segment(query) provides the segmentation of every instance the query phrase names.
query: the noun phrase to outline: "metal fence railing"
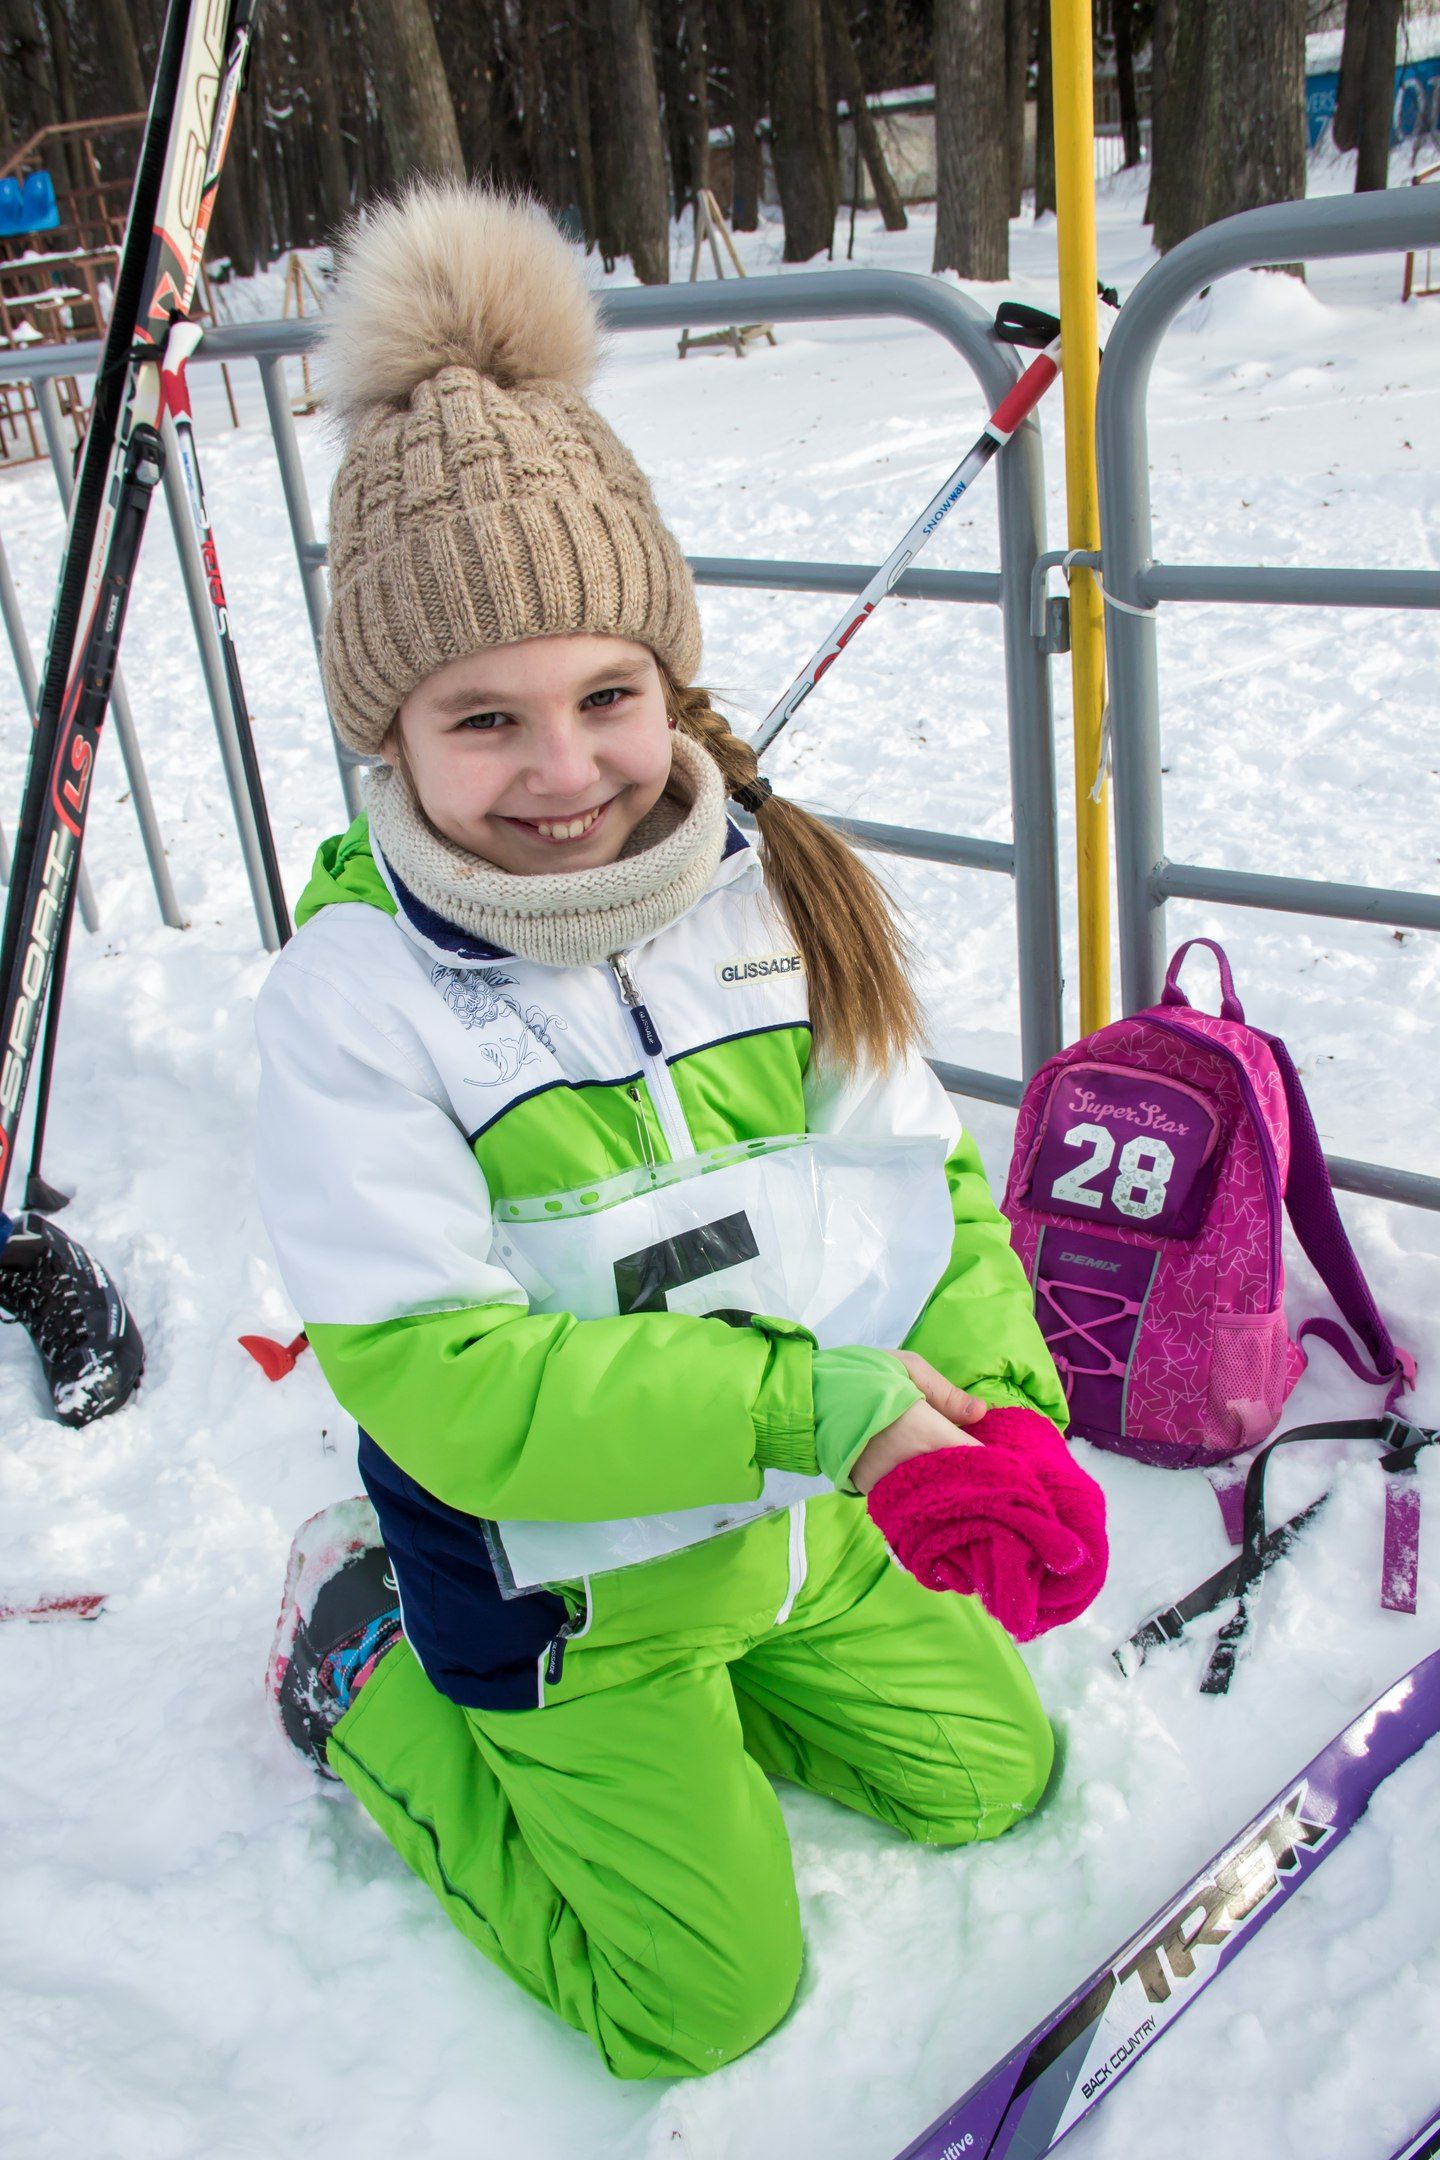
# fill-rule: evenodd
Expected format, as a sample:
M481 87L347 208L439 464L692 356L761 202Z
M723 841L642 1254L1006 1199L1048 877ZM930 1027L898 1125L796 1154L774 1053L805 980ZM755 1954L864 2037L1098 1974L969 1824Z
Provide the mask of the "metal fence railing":
M833 821L865 850L1008 876L1015 886L1022 1076L1060 1048L1063 1037L1056 801L1048 654L1056 641L1047 626L1032 634L1029 610L1033 570L1045 543L1040 431L1031 417L995 462L999 537L999 567L981 572L922 570L905 574L895 589L907 598L999 608L1003 638L1013 838L1008 842L848 819ZM901 318L922 324L950 345L977 378L988 412L1000 402L1020 372L1014 350L995 339L989 317L970 299L936 280L886 271L842 271L747 279L743 292L746 317L784 322ZM314 343L315 325L291 320L208 329L192 365L256 360L310 626L318 653L328 603L324 543L317 535L292 416L284 363ZM727 325L737 305L735 286L718 282L626 290L603 297L604 325L613 332ZM874 565L699 556L691 565L701 585L844 594L861 591ZM206 667L205 677L263 938L272 943L253 821L236 775L235 715L229 711L223 672ZM72 345L0 355L0 382L32 382L43 413L55 401L55 375L94 372L99 348ZM1024 1078L936 1061L936 1069L951 1092L1003 1103L1018 1103ZM33 677L18 611L4 602L9 580L0 549L0 601L27 704L33 708ZM203 665L208 647L203 584L187 576L186 591ZM166 498L183 567L196 544L182 498ZM336 743L342 787L350 814L359 806L356 765ZM957 418L957 441L973 433L973 410ZM152 872L165 864L155 831Z
M1172 898L1440 931L1440 895L1171 862L1164 849L1156 615L1162 604L1207 603L1440 610L1440 572L1426 569L1277 567L1249 564L1165 564L1154 560L1146 399L1151 369L1161 339L1181 307L1218 277L1241 268L1360 254L1393 253L1440 244L1440 190L1408 189L1284 204L1237 215L1194 234L1149 271L1126 302L1107 344L1098 397L1098 453L1113 763L1122 998L1127 1013L1157 1002L1166 953L1165 902ZM1330 1159L1331 1178L1344 1189L1440 1209L1440 1178L1342 1158Z

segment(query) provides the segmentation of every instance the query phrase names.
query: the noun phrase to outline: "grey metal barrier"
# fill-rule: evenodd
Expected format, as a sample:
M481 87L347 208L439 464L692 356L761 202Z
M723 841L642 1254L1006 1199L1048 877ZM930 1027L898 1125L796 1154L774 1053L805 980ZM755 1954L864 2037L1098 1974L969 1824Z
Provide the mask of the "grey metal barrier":
M1056 802L1048 654L1057 644L1053 622L1038 639L1030 630L1029 603L1034 566L1044 541L1043 469L1039 429L1032 415L996 462L1000 567L985 573L924 570L908 573L895 588L903 597L999 607L1003 630L1013 841L1006 842L844 819L830 821L868 850L1006 875L1015 883L1022 1066L1025 1077L1062 1045L1062 1002ZM790 322L899 317L923 324L951 344L978 380L989 411L1002 400L1020 370L1013 350L995 339L988 316L967 297L935 280L896 272L847 271L747 279L742 295L747 316ZM220 326L208 331L191 365L253 358L257 360L312 637L318 653L327 608L326 547L316 534L286 388L284 362L315 343L316 328L299 321ZM733 283L716 283L627 290L602 297L603 322L614 331L729 324L738 302ZM873 565L700 557L691 562L698 583L720 587L857 593L873 573ZM71 346L0 358L0 382L30 380L47 387L54 375L94 371L97 349ZM936 1069L951 1092L1004 1103L1019 1102L1023 1079L937 1061ZM222 681L207 680L228 772L232 762ZM335 742L347 812L358 809L356 761ZM203 600L192 579L186 589L202 655L206 652ZM235 802L237 824L254 886L253 840L243 802ZM184 561L183 502L171 501L172 519Z
M1242 268L1440 245L1440 191L1401 190L1272 206L1234 216L1189 237L1147 273L1124 306L1109 339L1098 387L1097 434L1114 791L1122 997L1127 1013L1156 1002L1161 988L1166 954L1165 901L1172 897L1412 928L1440 930L1440 895L1170 862L1164 850L1156 612L1164 602L1440 609L1440 571L1157 563L1154 559L1146 401L1150 372L1162 336L1182 306L1217 277ZM1347 1190L1440 1209L1440 1179L1346 1158L1327 1158L1334 1182Z

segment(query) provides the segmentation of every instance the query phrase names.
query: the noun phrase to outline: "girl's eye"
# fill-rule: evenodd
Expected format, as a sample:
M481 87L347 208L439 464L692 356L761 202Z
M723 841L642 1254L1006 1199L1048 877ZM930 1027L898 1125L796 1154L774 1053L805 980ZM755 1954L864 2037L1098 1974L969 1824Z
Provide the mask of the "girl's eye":
M486 731L492 730L504 722L507 717L503 712L485 712L463 716L457 724L459 728L467 730Z
M593 692L582 701L584 706L593 706L599 709L611 709L631 694L629 690L621 686L609 686Z

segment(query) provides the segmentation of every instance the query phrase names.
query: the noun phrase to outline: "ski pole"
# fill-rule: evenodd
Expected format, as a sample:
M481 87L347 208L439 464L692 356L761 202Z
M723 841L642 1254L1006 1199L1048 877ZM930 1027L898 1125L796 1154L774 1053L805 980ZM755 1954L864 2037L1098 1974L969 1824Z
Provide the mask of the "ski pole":
M792 718L837 657L890 592L963 494L1024 421L1056 378L1060 368L1059 324L1057 318L1019 303L1007 302L997 311L995 329L1006 343L1044 347L990 416L975 443L840 618L832 631L769 713L749 745L758 759Z
M223 672L223 696L216 694L216 717L256 905L263 922L262 889L272 921L275 942L283 946L292 932L259 763L228 612L215 542L202 484L188 383L187 363L203 338L201 326L186 318L173 320L161 363L162 423L177 459L167 465L167 474L178 472L193 531L195 560L186 562L192 536L179 530L183 509L177 504L177 537L188 582L203 586L220 653ZM242 794L248 805L252 832L243 830ZM231 747L238 753L239 775L231 771ZM226 731L221 713L227 704L230 727ZM264 888L257 887L255 855Z

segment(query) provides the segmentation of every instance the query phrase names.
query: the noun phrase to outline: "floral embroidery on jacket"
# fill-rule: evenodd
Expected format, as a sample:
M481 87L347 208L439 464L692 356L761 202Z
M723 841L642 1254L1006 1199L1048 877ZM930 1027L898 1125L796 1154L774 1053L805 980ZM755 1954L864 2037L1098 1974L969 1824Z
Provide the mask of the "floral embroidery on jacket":
M475 1085L499 1085L515 1077L537 1055L536 1042L555 1055L554 1031L564 1031L566 1021L536 1005L525 1006L503 993L514 985L514 978L493 967L458 969L437 963L432 970L431 982L465 1029L476 1030L508 1015L520 1023L520 1033L477 1044L478 1053L496 1068L492 1077L474 1080Z

